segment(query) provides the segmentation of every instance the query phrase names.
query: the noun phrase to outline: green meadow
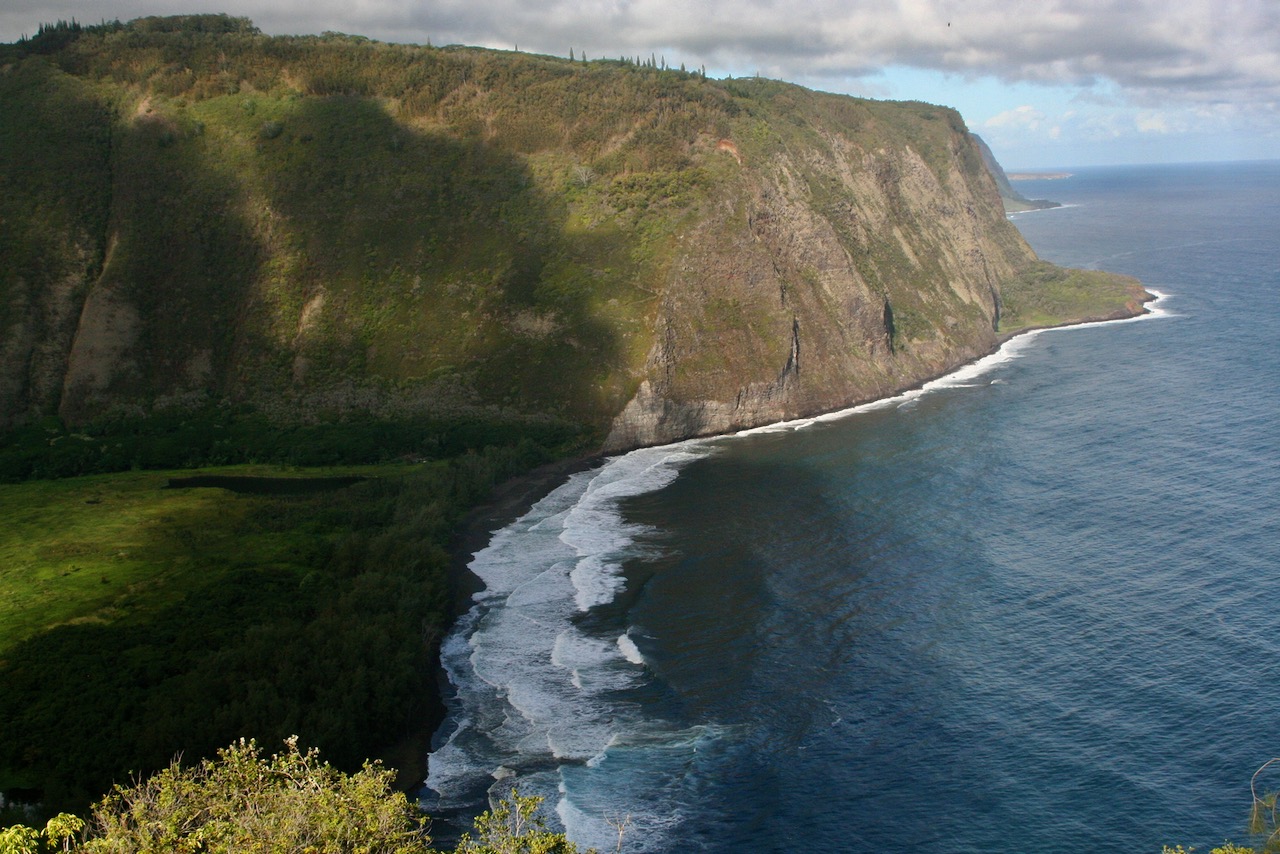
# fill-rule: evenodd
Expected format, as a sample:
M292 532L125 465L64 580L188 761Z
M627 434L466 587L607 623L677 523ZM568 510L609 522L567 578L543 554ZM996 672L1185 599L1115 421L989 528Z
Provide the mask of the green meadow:
M284 478L362 476L355 484L316 491L314 481L295 494L246 494L222 488L169 488L170 479L197 473L190 470L136 471L0 484L0 729L0 790L36 795L46 809L82 809L117 782L166 766L176 754L205 757L232 738L253 737L268 745L296 733L340 767L355 769L368 757L381 757L413 776L435 717L433 653L451 615L450 545L465 512L486 498L495 484L551 457L551 452L528 441L426 462L319 468L249 465L201 468L198 474Z
M1000 329L1007 337L1023 330L1079 322L1084 319L1104 319L1135 314L1137 305L1147 296L1137 281L1129 277L1098 271L1062 268L1043 262L1038 262L1031 265L1016 278L1006 283L1002 289Z

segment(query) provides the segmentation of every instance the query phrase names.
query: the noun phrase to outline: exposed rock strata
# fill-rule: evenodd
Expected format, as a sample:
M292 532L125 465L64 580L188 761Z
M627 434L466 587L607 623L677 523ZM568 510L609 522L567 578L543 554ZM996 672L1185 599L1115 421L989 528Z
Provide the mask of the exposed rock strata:
M616 450L741 429L837 409L905 389L986 353L997 344L1000 287L1032 253L1007 222L989 176L964 167L967 137L957 130L952 160L937 175L910 146L864 153L833 132L827 150L805 152L802 161L788 151L752 168L741 205L726 201L700 229L666 287L642 384L612 425L605 449ZM820 196L834 196L839 202L824 205Z
M269 52L257 41L209 34L182 77L78 79L84 68L166 68L145 58L188 47L182 35L150 29L145 38L85 40L64 65L36 58L0 75L0 96L31 107L0 139L5 187L0 214L20 261L0 270L0 428L56 414L72 425L108 416L231 402L283 421L366 415L401 419L482 413L574 421L597 432L609 452L836 410L917 384L992 350L1002 332L1002 297L1036 268L1035 256L1008 219L980 147L954 111L920 103L881 103L819 93L769 80L713 81L688 73L472 50L275 39ZM239 90L224 78L224 53L260 73L266 89ZM1083 299L1056 313L1023 294L1024 317L1075 316ZM307 82L312 64L333 76ZM335 79L359 83L333 92Z

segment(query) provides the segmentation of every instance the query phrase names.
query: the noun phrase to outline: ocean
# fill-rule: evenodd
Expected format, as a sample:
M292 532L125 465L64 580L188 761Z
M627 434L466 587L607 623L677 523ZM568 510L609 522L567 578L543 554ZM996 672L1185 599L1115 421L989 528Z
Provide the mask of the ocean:
M582 845L627 852L1160 851L1162 845L1246 842L1250 775L1280 748L1280 264L1280 162L1076 169L1070 178L1018 184L1025 196L1063 201L1064 207L1015 216L1016 225L1045 260L1130 274L1162 295L1150 317L1020 336L995 355L918 391L832 417L629 453L571 477L475 555L471 567L486 586L444 646L443 662L456 691L431 757L424 804L447 822L472 815L509 787L543 797L550 822Z

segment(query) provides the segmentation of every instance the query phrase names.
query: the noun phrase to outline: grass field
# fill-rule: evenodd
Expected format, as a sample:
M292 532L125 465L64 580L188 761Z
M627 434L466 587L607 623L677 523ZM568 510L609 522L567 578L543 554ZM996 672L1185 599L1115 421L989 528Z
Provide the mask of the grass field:
M166 489L170 477L190 472L136 472L0 485L0 506L5 507L0 526L0 658L17 643L58 626L90 623L102 625L145 618L147 613L172 604L229 570L248 567L301 572L318 546L313 533L272 529L264 521L282 502L269 497L239 495L224 489ZM264 465L201 469L199 473L287 477L316 471ZM405 465L320 470L324 473L406 477Z
M1099 271L1061 268L1039 261L1027 269L1017 278L1005 284L1002 289L1000 332L1006 335L1033 328L1048 327L1090 319L1103 319L1117 312L1134 313L1137 306L1149 297L1136 279Z
M81 810L116 783L165 766L177 754L203 757L240 736L271 744L295 733L340 767L353 768L421 739L434 711L433 651L450 618L449 544L464 513L487 496L495 484L547 458L546 451L527 444L475 451L432 462L320 469L244 466L199 469L200 474L270 476L362 475L368 479L340 489L280 495L239 494L222 488L166 489L169 479L191 471L137 471L0 485L0 775L0 790L40 799L46 808Z

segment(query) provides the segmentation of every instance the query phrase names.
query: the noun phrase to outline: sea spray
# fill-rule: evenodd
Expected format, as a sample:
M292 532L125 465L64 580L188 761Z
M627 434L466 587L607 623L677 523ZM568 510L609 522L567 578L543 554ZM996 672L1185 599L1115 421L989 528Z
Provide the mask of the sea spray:
M586 846L611 847L621 822L630 824L628 850L662 850L667 833L677 825L681 798L664 791L717 761L712 744L728 749L729 727L651 719L635 703L643 689L660 690L624 615L585 619L612 604L626 587L625 562L655 556L647 528L624 519L620 502L667 487L688 463L708 456L732 436L635 451L574 476L497 534L469 565L485 586L442 649L443 664L457 694L450 704L451 731L431 756L427 784L444 808L475 808L477 797L501 795L514 786L548 800L570 838ZM744 431L739 437L798 430L877 410L909 406L933 391L979 386L982 376L1020 357L1043 329L1013 338L995 352L919 388L834 413Z
M709 443L694 441L661 448L645 449L611 459L595 470L575 474L516 521L494 535L488 547L475 554L469 567L485 585L442 648L442 662L456 693L448 703L452 728L430 757L427 785L435 794L436 810L465 809L480 791L498 795L514 787L550 800L572 838L595 846L610 827L608 815L588 813L573 803L573 787L565 783L565 773L600 775L608 751L692 749L688 732L644 719L627 697L649 679L641 654L624 625L593 625L586 618L593 610L609 605L625 586L622 563L646 553L639 540L646 529L623 521L619 502L668 486L683 466L712 452ZM608 803L611 810L627 810L626 796L620 792ZM657 827L641 820L650 837Z

